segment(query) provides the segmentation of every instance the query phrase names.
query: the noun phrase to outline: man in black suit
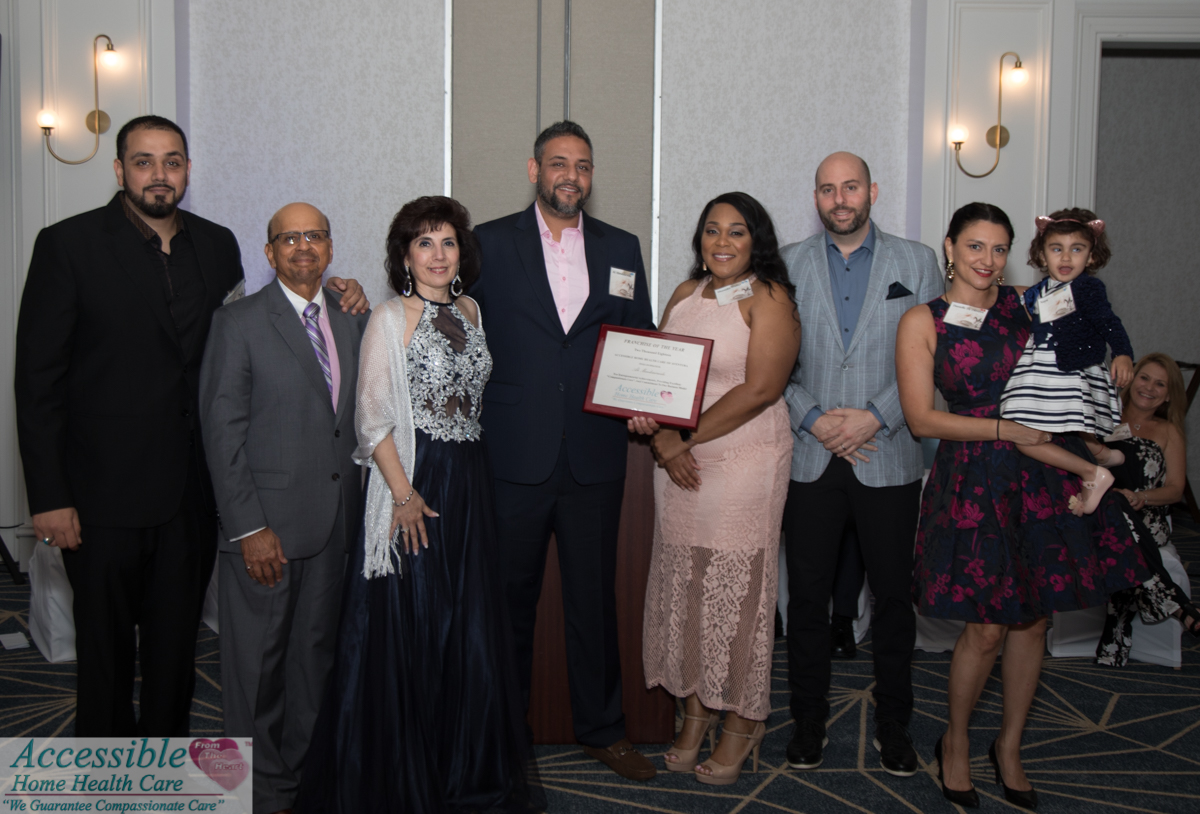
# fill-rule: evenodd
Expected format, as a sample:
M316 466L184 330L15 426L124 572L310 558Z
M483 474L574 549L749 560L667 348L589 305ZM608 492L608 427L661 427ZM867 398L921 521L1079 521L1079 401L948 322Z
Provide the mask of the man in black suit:
M638 238L582 213L592 188L593 157L591 141L580 125L564 120L540 133L528 164L529 181L537 187L536 202L521 212L481 225L475 230L482 249L482 274L471 293L480 305L494 366L481 416L494 472L499 532L507 562L506 582L520 678L528 705L536 613L550 534L555 533L563 588L569 682L575 735L586 752L630 779L649 780L655 767L626 740L622 707L614 584L617 536L624 485L628 442L626 422L581 412L601 323L652 330L653 318Z
M119 131L114 169L121 190L106 206L45 227L37 238L22 298L17 333L15 391L19 440L34 531L41 543L60 547L74 594L77 660L76 736L187 736L195 678L194 653L202 601L216 554L217 519L197 421L199 369L213 311L240 288L243 276L238 245L230 230L177 208L191 172L185 135L175 123L156 115L132 119ZM135 659L140 651L140 717L133 709ZM362 297L349 296L347 308Z

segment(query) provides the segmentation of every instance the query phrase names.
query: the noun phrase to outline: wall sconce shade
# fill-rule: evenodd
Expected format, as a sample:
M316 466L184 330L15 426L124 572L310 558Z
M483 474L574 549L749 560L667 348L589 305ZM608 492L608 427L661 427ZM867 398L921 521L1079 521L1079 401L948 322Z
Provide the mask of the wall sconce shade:
M1014 52L1006 52L1000 56L1000 76L998 85L997 124L986 131L985 140L988 146L996 148L995 161L990 169L980 174L971 173L962 166L960 154L962 145L967 139L966 128L958 127L951 131L950 139L955 151L955 159L959 169L966 175L973 178L982 178L991 174L998 166L1001 148L1009 143L1010 133L1002 124L1002 93L1004 77L1004 59L1009 56L1014 57L1014 65L1010 72L1010 79L1014 85L1023 85L1028 79L1028 72L1023 66L1019 55Z
M98 150L100 134L108 131L111 125L111 118L107 113L99 108L98 91L98 70L101 59L106 65L115 66L120 60L110 37L100 34L93 39L93 76L94 108L86 115L84 124L87 130L95 134L93 150L87 157L79 160L69 160L57 155L50 143L50 137L57 124L57 116L51 111L43 111L37 115L38 126L42 128L45 145L50 155L62 163L72 165L85 163L95 156ZM103 38L107 44L102 56L97 53L98 43Z

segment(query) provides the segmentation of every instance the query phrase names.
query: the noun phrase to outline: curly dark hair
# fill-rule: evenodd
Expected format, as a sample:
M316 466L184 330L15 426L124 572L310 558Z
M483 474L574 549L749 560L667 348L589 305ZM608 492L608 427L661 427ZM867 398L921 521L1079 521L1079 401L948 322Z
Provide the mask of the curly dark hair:
M1111 257L1111 250L1108 243L1106 230L1097 235L1086 225L1091 221L1098 219L1097 215L1089 209L1074 207L1055 211L1049 215L1051 221L1043 231L1036 233L1030 245L1027 264L1048 275L1048 270L1044 262L1044 249L1047 238L1054 235L1082 234L1091 243L1090 258L1084 270L1089 274L1095 274L1106 265Z
M788 276L787 268L779 252L779 244L771 218L761 203L747 193L735 191L719 195L706 204L699 218L692 242L694 261L688 275L689 279L700 280L709 273L705 270L701 247L704 229L710 212L716 205L727 204L734 207L744 219L751 238L751 255L750 270L762 281L771 286L778 285L782 287L791 301L795 304L795 288Z
M454 229L459 245L459 274L464 294L478 280L480 272L480 252L476 238L472 232L469 212L462 204L452 198L441 196L423 196L406 203L394 217L387 235L385 267L390 287L398 294L405 288L410 276L405 267L405 260L412 242L422 235L447 225Z
M960 207L953 215L949 224L946 237L950 239L952 243L956 243L959 236L968 225L982 221L998 225L1005 229L1011 242L1015 236L1014 230L1010 220L1006 213L995 205L979 202L973 202ZM943 247L943 263L948 267L949 261Z

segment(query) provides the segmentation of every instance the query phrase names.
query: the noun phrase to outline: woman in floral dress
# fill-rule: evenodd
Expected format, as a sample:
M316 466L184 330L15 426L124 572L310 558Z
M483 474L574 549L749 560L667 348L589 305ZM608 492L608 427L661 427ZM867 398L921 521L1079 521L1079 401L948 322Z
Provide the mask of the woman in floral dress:
M1018 454L1014 444L1059 443L1086 457L1083 441L1036 430L999 418L999 399L1026 342L1031 325L1016 288L1003 285L1003 273L1014 233L1006 214L995 206L975 203L956 211L944 242L950 288L944 297L911 309L900 322L897 341L898 384L905 417L914 436L942 438L923 496L917 541L913 596L922 615L968 622L954 649L949 681L949 727L934 747L945 797L961 806L978 806L978 797L970 781L968 720L1003 643L1005 650L1002 666L1004 715L1000 733L988 753L1008 802L1033 809L1038 801L1020 761L1020 739L1040 673L1047 616L1053 612L1103 605L1110 593L1149 578L1141 554L1116 500L1107 495L1093 515L1077 518L1067 510L1068 498L1082 489L1079 479ZM949 413L934 409L935 388L947 399Z

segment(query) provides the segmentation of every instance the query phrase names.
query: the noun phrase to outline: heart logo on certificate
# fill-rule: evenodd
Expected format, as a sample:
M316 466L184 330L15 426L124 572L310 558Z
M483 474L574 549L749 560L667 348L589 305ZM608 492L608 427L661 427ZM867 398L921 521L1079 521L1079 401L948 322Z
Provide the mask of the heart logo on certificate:
M665 390L660 392L660 397L664 402L668 404L672 403L673 399L673 392Z
M249 775L249 765L238 749L235 741L229 738L215 739L196 739L189 745L189 754L197 767L226 790L231 791L239 786Z

